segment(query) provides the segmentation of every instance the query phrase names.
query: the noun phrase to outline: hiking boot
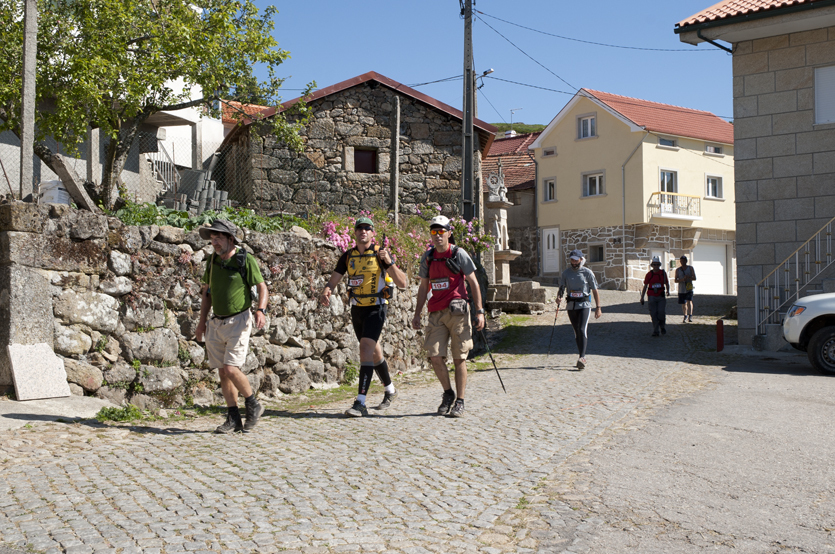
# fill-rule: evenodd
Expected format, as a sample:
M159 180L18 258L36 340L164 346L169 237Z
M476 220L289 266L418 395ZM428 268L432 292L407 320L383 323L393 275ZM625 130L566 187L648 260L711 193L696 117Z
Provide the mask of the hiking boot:
M683 321L683 323L687 323L688 321L687 322L687 317L685 314Z
M222 434L243 433L244 429L243 425L234 421L231 415L227 415L227 418L225 422L216 428L215 433L218 434Z
M586 364L586 360L584 357L580 357L577 362L576 367L580 370L584 369Z
M358 400L356 400L350 409L346 410L345 415L352 417L364 417L368 415L367 407Z
M392 393L385 392L384 398L380 404L375 408L378 410L384 410L388 409L393 401L398 395L397 390Z
M666 331L667 332L665 327L662 327L661 330L661 335L666 335Z
M464 415L464 401L458 398L455 402L452 408L447 415L447 417L459 418Z
M445 392L444 393L442 398L442 402L438 408L437 413L440 415L447 415L450 411L456 398L455 392L450 391L449 393Z
M692 315L688 316L688 322L691 322L692 324Z
M265 410L264 406L256 401L250 406L246 406L246 421L243 427L243 432L249 432L253 430Z
M653 337L659 337L660 335L658 331L654 331L651 335Z

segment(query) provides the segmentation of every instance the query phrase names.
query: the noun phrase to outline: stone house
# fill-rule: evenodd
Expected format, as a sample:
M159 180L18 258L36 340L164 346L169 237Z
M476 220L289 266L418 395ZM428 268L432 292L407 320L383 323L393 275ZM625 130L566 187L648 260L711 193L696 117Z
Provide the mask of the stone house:
M314 115L300 133L305 144L303 153L296 153L270 135L261 136L254 131L257 121L275 115L275 109L269 109L244 122L228 134L221 149L222 157L216 171L218 181L229 191L229 198L250 204L263 212L307 213L327 209L340 213L355 213L363 209L392 208L398 199L400 213L414 213L423 204L440 204L447 215L460 214L462 205L461 174L462 112L437 100L375 72L368 73L316 91L305 100ZM489 150L496 131L495 127L475 119L475 173L478 180L481 157ZM300 99L284 103L281 109L286 110Z
M675 267L681 254L687 255L696 267L699 293L732 294L735 289L735 256L734 177L733 126L712 113L581 88L529 147L535 153L537 177L537 223L540 230L541 277L556 278L566 266L567 252L577 247L585 253L588 267L594 271L602 288L639 290L652 257L658 255L667 269Z
M817 233L835 217L835 35L835 6L830 2L787 2L776 0L725 0L679 22L675 30L683 42L694 44L707 41L721 48L720 40L730 44L733 58L734 136L736 151L736 210L739 283L738 294L739 344L752 344L754 337L766 331L764 324L769 318L768 301L775 296L760 286L760 302L756 301L755 291L764 279L785 273L793 275L796 268L780 265L786 259L792 266L795 252L799 252L800 265L810 262L812 274L832 261L831 248L797 250L808 240L826 242L826 237ZM771 287L782 295L773 308L772 321L777 327L780 313L786 311L794 297L781 294L787 287L795 291L794 280ZM820 286L824 277L832 273L823 270L807 282L807 289Z
M534 278L539 274L538 230L536 220L535 192L536 188L536 167L533 153L528 150L529 145L539 136L540 132L518 135L509 130L504 136L497 136L482 163L482 174L486 182L494 176L502 181L507 190L507 199L515 205L507 210L507 227L510 249L522 252L520 256L510 262L510 273L512 277Z

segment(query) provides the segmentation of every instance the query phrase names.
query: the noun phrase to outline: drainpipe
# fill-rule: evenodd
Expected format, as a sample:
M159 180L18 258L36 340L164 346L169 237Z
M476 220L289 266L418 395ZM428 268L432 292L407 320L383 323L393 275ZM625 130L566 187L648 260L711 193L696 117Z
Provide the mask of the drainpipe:
M534 195L535 217L536 223L537 267L538 275L541 279L543 275L543 266L541 244L541 237L539 217L539 206L538 169L538 162L536 159L534 151L535 180Z
M625 179L625 167L635 153L649 134L649 132L645 129L645 134L627 158L622 165L622 215L623 219L622 224L622 252L623 286L623 291L628 290L628 282L626 256L626 202Z
M711 44L716 47L721 49L729 53L733 54L733 50L722 45L702 35L701 30L702 29L698 29L696 33L699 38Z

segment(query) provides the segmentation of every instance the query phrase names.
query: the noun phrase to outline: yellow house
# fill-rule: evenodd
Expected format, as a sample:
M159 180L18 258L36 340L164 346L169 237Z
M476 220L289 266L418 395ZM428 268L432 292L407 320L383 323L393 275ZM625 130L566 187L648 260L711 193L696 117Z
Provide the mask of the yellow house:
M678 257L687 254L697 271L697 291L704 294L733 294L735 290L735 232L733 126L712 113L590 90L581 88L529 148L534 151L537 173L537 219L540 232L541 276L557 277L566 266L567 252L577 247L585 253L587 264L595 273L602 288L639 290L652 257L658 255L668 270L677 266Z

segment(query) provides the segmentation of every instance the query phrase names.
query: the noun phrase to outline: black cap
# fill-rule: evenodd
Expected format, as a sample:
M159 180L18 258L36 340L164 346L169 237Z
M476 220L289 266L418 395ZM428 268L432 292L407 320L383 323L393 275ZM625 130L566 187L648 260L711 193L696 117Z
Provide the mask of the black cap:
M680 260L684 260L686 263L688 260L688 259L686 255L682 255L680 258Z
M209 226L199 227L198 232L201 238L205 240L211 240L211 232L222 233L231 236L235 244L239 244L240 242L237 237L237 227L229 221L221 219L217 219Z

